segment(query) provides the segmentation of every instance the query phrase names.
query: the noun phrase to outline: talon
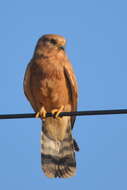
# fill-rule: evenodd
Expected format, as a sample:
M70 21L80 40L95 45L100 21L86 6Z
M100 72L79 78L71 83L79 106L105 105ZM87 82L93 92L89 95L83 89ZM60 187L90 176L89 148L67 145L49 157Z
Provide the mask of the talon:
M41 117L44 121L46 118L46 113L47 113L44 107L42 107L39 112L37 112L35 116L36 118Z
M60 116L59 118L60 113L63 111L64 107L65 106L62 106L58 109L54 109L50 112L52 113L54 118L62 119L61 118Z
M35 118L37 118L41 115L40 114L38 111L35 116Z

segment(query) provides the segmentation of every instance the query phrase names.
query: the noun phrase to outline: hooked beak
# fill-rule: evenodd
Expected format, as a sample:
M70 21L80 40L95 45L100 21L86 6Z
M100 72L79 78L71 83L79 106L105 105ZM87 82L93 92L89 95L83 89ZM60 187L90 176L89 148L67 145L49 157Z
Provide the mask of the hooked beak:
M65 50L64 46L60 46L59 49L64 51Z

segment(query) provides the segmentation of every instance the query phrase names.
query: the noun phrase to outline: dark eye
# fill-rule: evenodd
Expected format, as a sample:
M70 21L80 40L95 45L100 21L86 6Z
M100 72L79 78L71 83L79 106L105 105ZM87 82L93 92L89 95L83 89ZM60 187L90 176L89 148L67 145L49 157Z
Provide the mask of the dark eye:
M58 44L57 43L57 41L53 39L51 39L50 42L54 45Z

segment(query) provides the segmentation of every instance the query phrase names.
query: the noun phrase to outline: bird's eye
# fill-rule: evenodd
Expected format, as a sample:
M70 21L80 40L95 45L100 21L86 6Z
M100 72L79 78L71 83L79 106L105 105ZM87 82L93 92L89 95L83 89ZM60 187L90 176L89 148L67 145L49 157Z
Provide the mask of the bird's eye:
M57 43L57 41L53 39L51 39L50 42L54 45L58 44Z

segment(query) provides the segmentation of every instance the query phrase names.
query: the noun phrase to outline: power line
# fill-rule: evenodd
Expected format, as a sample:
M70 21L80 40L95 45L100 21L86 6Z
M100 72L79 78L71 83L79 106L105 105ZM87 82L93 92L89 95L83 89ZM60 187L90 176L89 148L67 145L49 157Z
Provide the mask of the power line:
M90 116L95 115L106 115L121 114L127 114L127 109L114 109L110 110L96 110L84 111L68 112L61 112L59 116L61 117L64 116L88 116L92 115ZM35 118L35 115L37 114L33 113L27 113L23 114L4 114L0 115L0 119L12 119L27 118ZM46 117L53 117L52 113L48 113L47 112Z

